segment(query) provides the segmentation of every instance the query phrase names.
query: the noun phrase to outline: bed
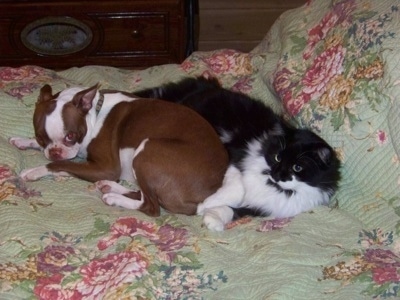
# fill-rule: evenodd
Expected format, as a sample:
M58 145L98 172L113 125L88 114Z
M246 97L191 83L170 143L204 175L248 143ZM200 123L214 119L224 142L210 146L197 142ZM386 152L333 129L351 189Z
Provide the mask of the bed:
M16 68L0 66L0 299L332 299L387 299L400 297L400 74L400 3L396 1L351 0L345 1L318 0L284 13L257 47L247 54L226 48L210 52L195 52L181 64L162 65L136 71L100 66L89 66L57 71L29 65ZM51 84L56 91L72 85L88 86L99 82L101 87L132 91L187 77L200 75L217 77L223 86L245 93L260 99L298 126L310 128L322 136L335 148L342 162L342 178L339 189L329 206L319 207L289 219L245 218L229 224L224 232L211 232L201 226L201 217L178 215L163 212L160 217L152 218L139 212L104 205L91 183L72 178L62 179L45 178L35 182L24 182L17 176L22 169L46 163L43 154L32 150L18 151L7 142L11 136L33 136L32 115L39 89L45 84Z

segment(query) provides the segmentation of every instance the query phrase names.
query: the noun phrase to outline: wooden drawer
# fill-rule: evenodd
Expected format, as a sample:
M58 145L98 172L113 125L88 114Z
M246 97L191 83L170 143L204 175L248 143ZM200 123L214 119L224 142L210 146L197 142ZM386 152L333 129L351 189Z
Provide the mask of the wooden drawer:
M163 13L153 13L151 14L134 14L119 16L121 15L115 15L97 16L97 20L98 20L103 29L104 39L108 43L102 43L98 51L98 54L115 53L126 54L142 52L153 53L166 53L169 47L168 38L168 15Z
M132 68L142 68L154 65L169 63L180 63L184 58L187 44L186 37L185 0L160 0L156 1L136 0L80 1L71 0L67 1L20 1L0 1L0 65L7 66L18 66L28 64L33 64L56 69L93 64Z

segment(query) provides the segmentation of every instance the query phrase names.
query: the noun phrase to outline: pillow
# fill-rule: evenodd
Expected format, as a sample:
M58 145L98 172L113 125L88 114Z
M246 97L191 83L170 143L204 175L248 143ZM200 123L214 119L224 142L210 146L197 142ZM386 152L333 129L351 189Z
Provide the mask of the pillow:
M340 1L319 0L309 2L302 7L287 12L282 15L259 46L252 53L264 53L271 60L263 66L264 82L271 88L282 103L289 118L300 127L308 127L321 135L335 148L343 164L340 188L332 203L360 218L364 223L374 226L400 229L400 158L399 154L400 130L399 84L400 70L399 66L400 50L399 3L395 1L360 1L356 0Z

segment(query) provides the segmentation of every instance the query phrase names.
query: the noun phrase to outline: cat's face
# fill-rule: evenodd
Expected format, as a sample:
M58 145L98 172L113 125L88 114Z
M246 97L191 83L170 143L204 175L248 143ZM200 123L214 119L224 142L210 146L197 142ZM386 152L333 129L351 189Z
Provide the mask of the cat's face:
M309 131L301 130L290 130L287 134L280 136L273 136L266 139L263 144L263 154L269 168L263 172L270 177L268 184L275 185L276 187L286 191L295 191L305 184L310 186L319 188L327 192L332 193L336 190L339 177L339 162L332 148L323 140L316 135Z

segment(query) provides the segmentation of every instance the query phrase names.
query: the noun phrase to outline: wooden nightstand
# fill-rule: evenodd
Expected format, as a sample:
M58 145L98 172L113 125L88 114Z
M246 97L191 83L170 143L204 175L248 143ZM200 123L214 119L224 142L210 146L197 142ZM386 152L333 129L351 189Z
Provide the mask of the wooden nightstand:
M188 53L189 40L188 21L188 4L192 0L117 0L97 1L54 0L28 1L24 0L0 1L0 66L18 66L30 64L59 69L75 66L92 65L104 65L131 68L142 68L154 65L181 62Z

